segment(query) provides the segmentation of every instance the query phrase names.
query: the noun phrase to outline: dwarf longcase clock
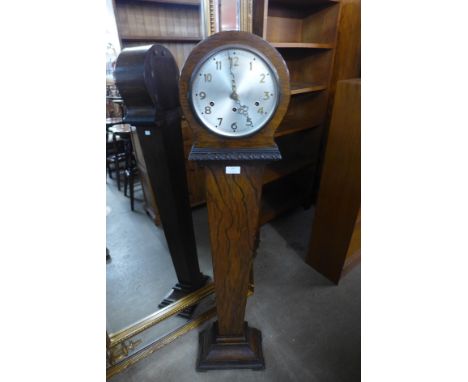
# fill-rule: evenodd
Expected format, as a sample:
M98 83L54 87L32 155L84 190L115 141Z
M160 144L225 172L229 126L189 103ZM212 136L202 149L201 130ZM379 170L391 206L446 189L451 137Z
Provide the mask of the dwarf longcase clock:
M205 167L208 212L218 320L211 327L200 334L199 353L197 363L197 370L236 368L264 369L265 365L263 357L260 330L249 327L244 320L248 287L258 223L264 165L269 161L282 159L273 134L286 113L290 98L289 75L286 64L276 49L258 36L246 32L226 31L211 36L195 47L188 58L181 74L179 91L182 111L197 136L188 159L198 161Z

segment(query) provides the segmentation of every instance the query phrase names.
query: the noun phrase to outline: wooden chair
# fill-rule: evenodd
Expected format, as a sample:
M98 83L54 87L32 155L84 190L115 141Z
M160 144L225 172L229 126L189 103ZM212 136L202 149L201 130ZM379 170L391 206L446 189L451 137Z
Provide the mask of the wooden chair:
M112 164L116 173L116 178L119 192L121 188L120 176L122 171L125 175L125 171L133 166L135 162L133 152L133 148L130 135L130 126L120 123L108 128L107 131L111 134L112 152L107 159L107 167L111 180L112 178Z
M134 211L134 194L135 176L138 180L138 169L136 165L136 164L125 170L124 187L124 195L127 196L127 189L129 189L129 196L130 200L131 210Z
M118 190L120 190L121 183L120 178L121 171L125 170L126 157L125 146L124 141L117 139L114 133L110 133L111 135L111 141L107 140L106 149L106 168L110 179L113 179L113 172L115 172L117 182Z

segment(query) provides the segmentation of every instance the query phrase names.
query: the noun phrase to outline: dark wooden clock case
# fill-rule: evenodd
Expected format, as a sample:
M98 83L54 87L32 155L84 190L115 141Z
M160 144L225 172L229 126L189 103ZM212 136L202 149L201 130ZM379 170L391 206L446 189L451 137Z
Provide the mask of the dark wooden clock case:
M274 141L274 133L287 111L290 96L289 73L282 56L269 44L258 36L246 32L226 31L210 36L193 49L186 62L181 74L179 90L182 110L188 122L197 135L189 159L197 161L205 166L207 201L218 321L200 334L199 353L197 363L197 370L241 368L263 369L265 365L262 350L261 332L248 326L244 320L250 272L252 265L256 234L258 226L263 171L265 164L269 161L281 159L281 155ZM270 61L277 73L281 92L277 109L270 121L259 131L249 136L236 138L229 138L217 135L201 125L192 110L189 99L190 78L197 64L213 51L225 45L234 45L250 47L259 52ZM225 173L225 166L241 166L240 175Z
M204 286L208 278L200 272L197 255L184 161L183 144L181 129L181 114L178 89L179 69L170 51L162 45L152 45L124 49L118 57L114 74L117 86L126 107L125 122L135 126L146 164L149 178L159 209L160 217L178 281L159 306L163 307ZM190 318L195 307L191 306L179 315Z

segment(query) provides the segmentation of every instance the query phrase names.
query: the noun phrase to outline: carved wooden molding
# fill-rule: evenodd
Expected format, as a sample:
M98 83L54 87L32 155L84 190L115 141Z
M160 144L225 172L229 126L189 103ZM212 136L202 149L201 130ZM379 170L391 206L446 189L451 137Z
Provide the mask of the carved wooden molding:
M202 161L217 161L221 160L226 161L248 161L252 160L259 161L273 161L282 159L281 154L277 146L273 147L257 148L238 148L234 149L226 148L207 148L193 147L189 156L189 160Z

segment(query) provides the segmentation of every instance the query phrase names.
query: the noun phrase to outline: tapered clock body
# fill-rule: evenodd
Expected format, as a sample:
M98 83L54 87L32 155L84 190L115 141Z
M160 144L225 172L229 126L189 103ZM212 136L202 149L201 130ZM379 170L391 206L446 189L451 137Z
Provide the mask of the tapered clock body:
M150 184L157 202L163 228L178 281L159 305L162 308L204 286L208 278L200 272L193 226L184 161L183 143L181 129L181 113L179 104L178 89L179 70L170 51L160 44L123 49L117 60L115 74L117 86L126 106L125 122L135 126ZM179 314L190 319L196 307L192 305Z
M261 197L263 168L267 162L281 159L281 155L274 141L274 133L287 110L290 94L288 69L280 54L269 44L259 37L246 32L228 31L212 35L194 48L186 62L181 75L179 91L182 111L196 135L189 159L197 161L205 167L208 212L218 320L211 327L200 334L199 356L197 362L197 370L236 368L246 368L261 369L265 367L262 350L260 331L248 326L244 319L250 271L252 263Z

